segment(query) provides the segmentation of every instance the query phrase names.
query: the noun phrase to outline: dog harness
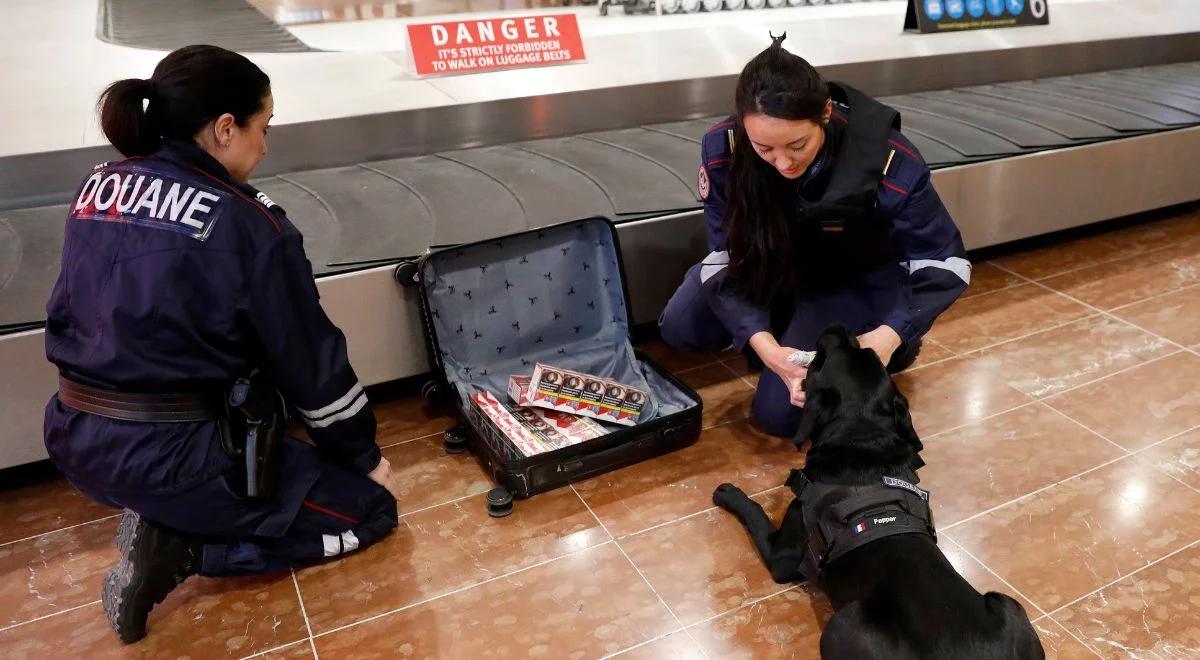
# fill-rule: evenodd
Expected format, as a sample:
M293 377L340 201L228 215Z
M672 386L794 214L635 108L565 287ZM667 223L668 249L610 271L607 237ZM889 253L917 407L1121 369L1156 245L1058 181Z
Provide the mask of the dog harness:
M878 484L855 486L811 482L801 469L793 469L787 483L801 504L808 546L800 572L808 581L818 583L828 565L851 551L877 540L895 535L912 533L925 534L936 540L936 534L929 505L929 492L914 485L918 480L914 471L908 470L899 477L883 476Z

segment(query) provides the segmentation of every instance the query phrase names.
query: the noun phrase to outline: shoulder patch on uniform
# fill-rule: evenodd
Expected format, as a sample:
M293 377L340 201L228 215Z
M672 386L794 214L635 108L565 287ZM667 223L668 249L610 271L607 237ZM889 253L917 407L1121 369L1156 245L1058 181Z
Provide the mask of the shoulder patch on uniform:
M264 193L260 191L255 195L256 199L269 209L277 206L275 202L274 202Z
M698 191L699 195L702 200L707 200L711 191L711 186L708 174L704 166L700 166L698 174Z
M127 164L114 168L95 171L85 182L71 208L70 219L126 223L149 228L175 232L203 242L207 240L226 208L229 195L226 191L191 180L184 180L140 166Z

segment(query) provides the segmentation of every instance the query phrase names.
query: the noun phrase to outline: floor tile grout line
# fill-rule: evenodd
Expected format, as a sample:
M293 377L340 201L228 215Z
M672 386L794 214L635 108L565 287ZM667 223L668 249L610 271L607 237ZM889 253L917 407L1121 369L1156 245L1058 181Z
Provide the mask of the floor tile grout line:
M444 502L423 507L412 511L408 511L400 514L399 517L403 518L437 508L461 502L465 500L483 495L488 491L480 491L451 499Z
M307 614L302 595L294 568L290 570L297 597L305 623L308 636L308 641L315 660L319 660L314 639L310 620Z
M740 380L753 391L757 391L757 387L752 383L743 375L737 372L729 365L724 360L718 363L733 375Z
M1018 282L1004 286L1000 288L976 293L970 293L969 284L968 288L963 295L959 297L959 300L964 300L976 298L987 295L1004 291L1007 291L1017 287L1026 285L1028 283L1023 281L1018 281ZM981 263L993 264L991 261L980 262Z
M5 626L0 628L0 633L55 617L94 605L100 604L101 600L96 600L41 616L25 621Z
M1165 360L1187 352L1186 350L1174 350L1174 351L1134 364L1111 373L1061 391L1046 395L1039 400L1044 402L1048 402L1061 397L1078 389L1094 385L1121 375L1129 371Z
M1043 276L1039 279L1035 279L1012 270L1008 267L1001 265L996 261L1007 257L1002 257L984 262L992 265L1011 274L1031 282L1036 282L1078 272L1092 267L1111 264L1123 260L1149 256L1155 253L1177 247L1177 243L1133 253L1123 253L1119 256L1106 259L1091 260L1081 266ZM1104 237L1107 233L1100 233L1086 238ZM1047 246L1043 248L1035 248L1033 250L1059 247L1060 245ZM1121 247L1114 244L1110 244L1111 247ZM1184 243L1189 242L1185 239Z
M1060 485L1106 467L1121 460L1130 458L1131 454L1125 454L1106 462L1042 487L1003 503L997 505L968 517L945 526L942 531L948 531L1013 504L1039 494Z
M319 633L314 633L312 638L324 637L363 624L377 620L464 592L544 566L548 564L611 544L616 544L611 540L591 546L582 548L499 575L494 576L485 580L440 594L397 608L383 612Z
M0 548L15 544L33 540L45 536L76 528L94 524L115 518L120 517L123 513L118 513L96 519L36 534L23 538L0 543Z
M1151 562L1115 579L1100 587L1048 613L1047 616L1056 621L1053 616L1115 585L1120 582L1130 578L1158 564L1195 547L1200 544L1200 539L1197 539L1156 560Z
M1034 601L997 573L989 566L973 554L964 546L956 541L952 538L946 537L947 541L952 544L996 578L1006 587L1011 590L1033 606L1044 617L1048 616L1047 612Z
M687 629L695 628L739 611L752 607L765 601L791 591L797 591L802 590L801 584L792 584L792 585L765 596L758 598L749 600L733 608L706 618L689 625Z
M1177 289L1152 295L1140 300L1120 305L1113 308L1109 311L1115 313L1147 302L1152 301L1165 297L1189 291L1193 289L1200 288L1200 282L1192 284Z
M1190 348L1172 340L1130 321L1118 317L1109 311L1086 302L1068 293L1057 290L1041 282L1030 281L1042 288L1059 294L1077 303L1085 306L1103 315L1112 320L1123 323L1176 347L1185 351L1190 351ZM1024 277L1016 273L1012 273L1020 277Z
M240 660L251 660L255 658L263 657L267 654L276 652L294 646L306 643L310 640L306 638L296 640L257 652L251 655L240 658Z
M720 509L720 507L714 505L699 511L684 515L666 522L659 523L647 528L625 534L614 538L614 540L622 540L645 534L673 524L694 518ZM786 487L782 484L748 495L752 498L760 496Z
M963 358L972 359L972 357L997 348L1042 334L1061 329L1068 326L1090 320L1100 315L1094 312L1091 312L1084 316L1050 326L1015 337L990 344L963 352L957 355Z
M621 655L637 649L654 643L681 632L685 632L686 628L680 628L652 638L634 645L600 657L599 660L610 660Z
M1045 403L1046 407L1063 418L1115 447L1127 456L1133 455L1133 451L1113 441L1106 436L1069 415L1065 412L1053 406L1047 401Z
M685 627L670 632L602 657L600 660L610 660L625 653L661 640L681 632L688 633L690 630L720 618L788 592L801 589L800 585L793 585L789 587L760 598L753 599L727 611L714 615ZM691 639L701 653L708 657L706 652L689 633L689 639Z
M446 431L439 431L429 434L395 442L387 445L379 445L380 450L384 450L406 444L409 444L421 440L429 439L443 434Z
M572 491L610 538L614 544L651 591L659 600L662 605L694 644L699 648L699 644L695 640L674 611L640 569L617 540L582 496L576 489L574 484L569 484ZM700 647L701 654L708 659L707 653Z
M688 367L683 369L677 370L673 372L676 375L681 375L686 374L715 366L718 364L724 364L719 358L712 362Z
M1058 626L1061 630L1065 631L1068 635L1079 643L1094 656L1103 660L1103 656L1071 629L1048 614L1042 618Z
M1126 454L1063 479L1057 482L1047 485L1008 501L977 513L967 518L955 522L943 527L943 531L947 531L978 518L1067 482L1108 466L1121 460L1136 457L1141 453L1194 431L1200 429L1200 425L1194 427L1155 442L1140 449Z
M1047 394L1040 397L1028 394L1009 385L1007 386L1025 396L1032 398L1033 400L1004 411L943 431L931 435L931 437L952 431L961 429L972 424L1009 412L1036 402L1045 402L1097 383L1120 375L1143 366L1175 356L1185 351L1175 350L1175 351L1128 366L1111 373L1072 386L1051 394Z

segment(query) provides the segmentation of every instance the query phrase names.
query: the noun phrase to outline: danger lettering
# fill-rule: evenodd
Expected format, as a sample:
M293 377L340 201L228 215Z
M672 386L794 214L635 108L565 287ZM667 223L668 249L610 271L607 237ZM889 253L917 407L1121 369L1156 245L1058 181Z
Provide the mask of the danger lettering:
M477 44L485 44L500 41L509 41L551 38L560 36L558 18L551 16L491 21L462 22L455 25L436 24L431 26L434 45L440 47L448 45L453 41L454 45Z
M103 169L92 174L83 185L72 206L71 215L73 219L128 223L150 228L167 230L186 235L201 241L207 240L225 202L225 193L192 181L183 181L142 168L120 166L110 169Z

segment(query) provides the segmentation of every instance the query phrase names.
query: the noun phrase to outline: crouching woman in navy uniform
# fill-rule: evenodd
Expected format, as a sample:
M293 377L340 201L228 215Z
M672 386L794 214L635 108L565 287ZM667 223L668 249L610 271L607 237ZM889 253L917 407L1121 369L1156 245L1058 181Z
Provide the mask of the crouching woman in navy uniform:
M60 275L48 305L47 356L60 370L60 389L45 408L45 441L51 459L75 486L95 501L125 509L117 541L122 557L103 582L102 603L115 632L128 644L145 636L148 612L189 575L226 576L256 574L365 548L398 525L392 473L375 440L376 420L347 357L345 337L323 312L299 233L281 208L246 183L266 151L266 132L274 107L267 75L242 55L208 45L177 49L160 62L149 80L129 79L111 84L100 99L104 134L127 159L99 166L85 178L70 206ZM306 423L313 445L283 436L286 404Z
M849 87L825 82L807 61L782 49L782 36L745 66L736 85L736 115L714 126L703 139L699 177L711 254L691 269L659 320L665 342L683 350L716 351L732 345L766 366L751 408L756 423L768 433L786 437L796 434L803 397L801 384L807 370L787 359L798 350L813 350L822 330L831 323L844 324L894 372L907 368L918 354L922 336L967 287L971 271L958 230L931 184L929 171L915 147L899 131L898 113Z

